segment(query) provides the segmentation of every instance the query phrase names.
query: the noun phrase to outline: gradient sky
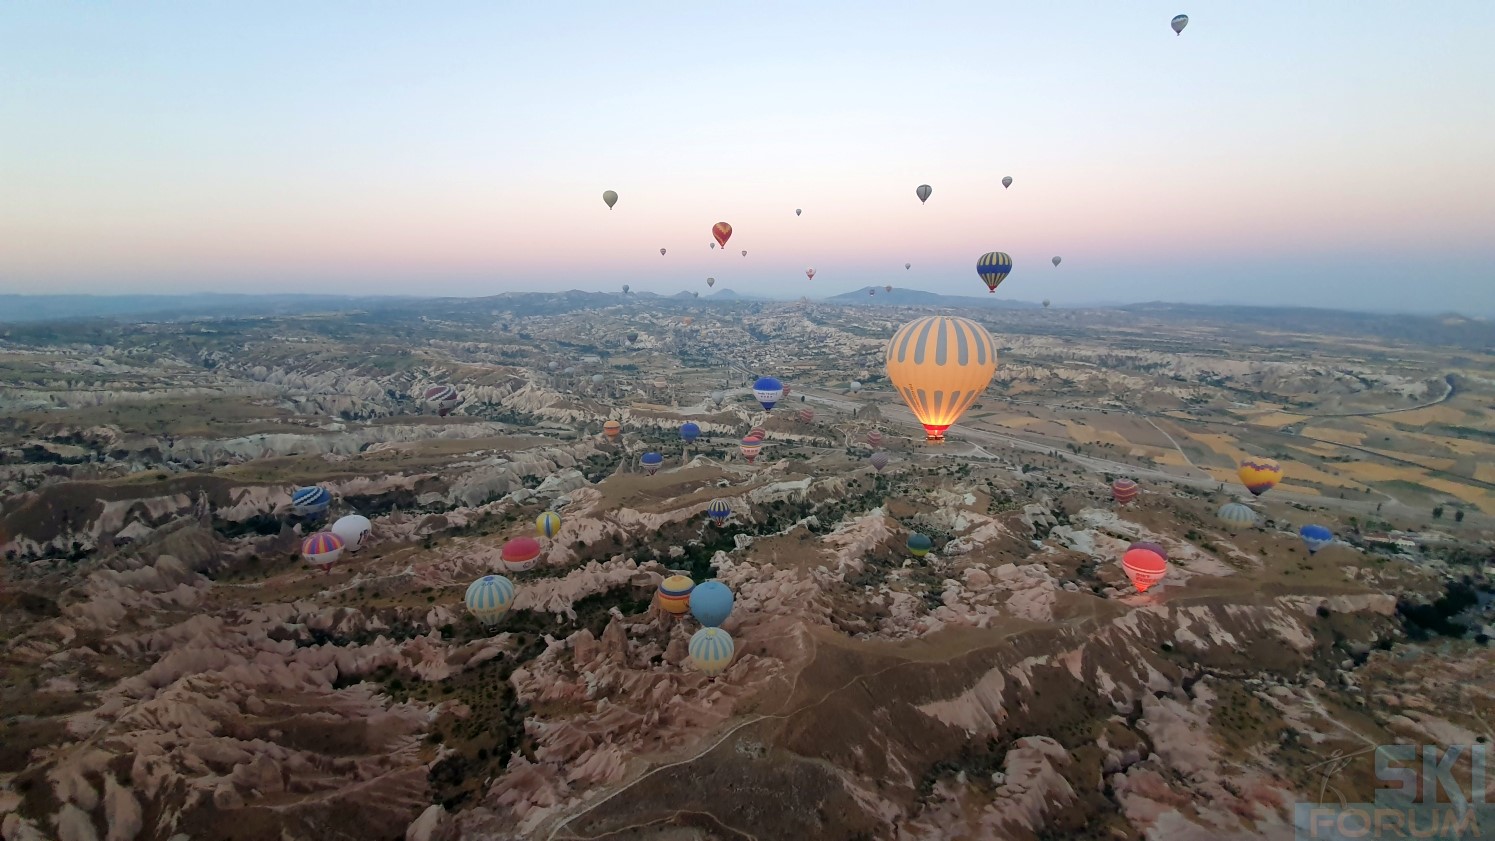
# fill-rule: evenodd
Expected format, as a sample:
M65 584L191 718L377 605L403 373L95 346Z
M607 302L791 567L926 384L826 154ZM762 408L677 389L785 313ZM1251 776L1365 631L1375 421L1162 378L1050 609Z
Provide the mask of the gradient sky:
M54 2L13 0L0 6L0 292L296 291L476 295L526 288L705 292L704 277L741 292L832 295L873 283L979 295L975 259L988 249L1011 252L1016 267L998 294L1024 300L1245 302L1495 315L1495 3L1293 2L751 2L732 5L670 2ZM711 224L725 219L737 229L726 253L709 250ZM1168 28L1177 12L1192 18L1181 38ZM599 197L608 188L622 197L610 213ZM913 194L920 182L935 188L923 207Z

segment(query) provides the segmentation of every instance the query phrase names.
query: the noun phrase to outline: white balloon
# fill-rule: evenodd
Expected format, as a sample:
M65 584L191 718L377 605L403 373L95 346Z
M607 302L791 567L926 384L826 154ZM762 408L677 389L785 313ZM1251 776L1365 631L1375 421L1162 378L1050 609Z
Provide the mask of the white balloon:
M330 530L344 541L344 548L350 552L357 552L367 540L371 532L372 526L371 521L363 516L354 514L341 517L333 524Z

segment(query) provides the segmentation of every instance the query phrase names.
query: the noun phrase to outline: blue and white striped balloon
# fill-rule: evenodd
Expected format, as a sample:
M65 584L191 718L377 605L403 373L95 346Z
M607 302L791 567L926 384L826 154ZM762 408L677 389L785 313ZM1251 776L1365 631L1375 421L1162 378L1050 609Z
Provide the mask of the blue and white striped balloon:
M318 513L326 511L331 501L331 493L324 488L317 486L296 488L292 495L292 506L294 511L299 514L305 515Z
M1314 554L1323 548L1334 543L1335 539L1332 531L1323 525L1312 524L1303 526L1300 530L1300 535L1310 554Z
M466 591L465 602L468 609L482 624L491 625L499 621L509 610L514 598L515 590L514 584L506 577L499 575L487 575L473 582Z
M731 662L735 651L735 645L730 635L719 628L707 627L697 631L690 639L688 649L692 661L697 669L710 676L714 676L724 671Z

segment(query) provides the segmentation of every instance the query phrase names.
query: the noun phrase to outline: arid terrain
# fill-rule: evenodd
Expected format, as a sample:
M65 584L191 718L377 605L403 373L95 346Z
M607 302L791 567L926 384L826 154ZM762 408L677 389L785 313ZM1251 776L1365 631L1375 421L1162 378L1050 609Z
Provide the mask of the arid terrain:
M1495 740L1495 604L1495 326L1472 321L1158 307L966 310L995 336L1002 357L993 386L939 446L930 446L883 376L883 349L898 324L925 312L897 301L792 303L569 293L399 303L340 313L0 325L0 837L7 841L258 841L262 839L1107 839L1292 838L1295 802L1369 802L1377 785L1368 748L1383 744L1474 745ZM696 622L663 613L652 596L672 569L732 587L735 661L715 679L691 667L685 648ZM291 490L312 484L332 492L331 517L358 512L373 521L371 542L322 573L297 556L307 527L289 515ZM491 630L466 614L463 592L548 510L564 520L532 571L507 573L518 589L513 609ZM1140 539L1164 545L1172 567L1163 585L1138 594L1121 569L1121 552ZM1234 476L1242 455L1276 457L1283 483L1255 500ZM793 389L771 414L752 400L752 378L769 373ZM455 385L463 402L441 417L419 398L430 384ZM1258 525L1230 531L1215 512L1233 499L1252 504ZM1331 527L1339 542L1310 556L1297 533L1308 522ZM748 465L737 444L754 425L768 432L761 455ZM1126 475L1142 487L1129 506L1111 501L1110 481ZM904 547L911 532L932 537L935 551L917 560ZM869 464L871 430L892 459L880 473ZM732 508L721 526L704 513L718 499ZM655 476L639 466L650 450L665 458ZM677 433L686 420L702 428L690 446Z

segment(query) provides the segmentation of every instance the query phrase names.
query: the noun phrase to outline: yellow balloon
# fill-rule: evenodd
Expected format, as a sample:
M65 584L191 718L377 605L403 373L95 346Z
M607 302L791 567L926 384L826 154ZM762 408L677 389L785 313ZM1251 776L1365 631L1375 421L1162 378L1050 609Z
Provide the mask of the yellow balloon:
M929 316L905 324L896 332L887 349L886 366L888 377L926 431L927 441L943 441L945 432L981 395L990 383L998 365L994 340L982 326L963 317Z
M1269 458L1255 458L1249 457L1239 461L1238 476L1249 491L1255 496L1259 496L1277 485L1283 476L1282 468L1277 461Z

